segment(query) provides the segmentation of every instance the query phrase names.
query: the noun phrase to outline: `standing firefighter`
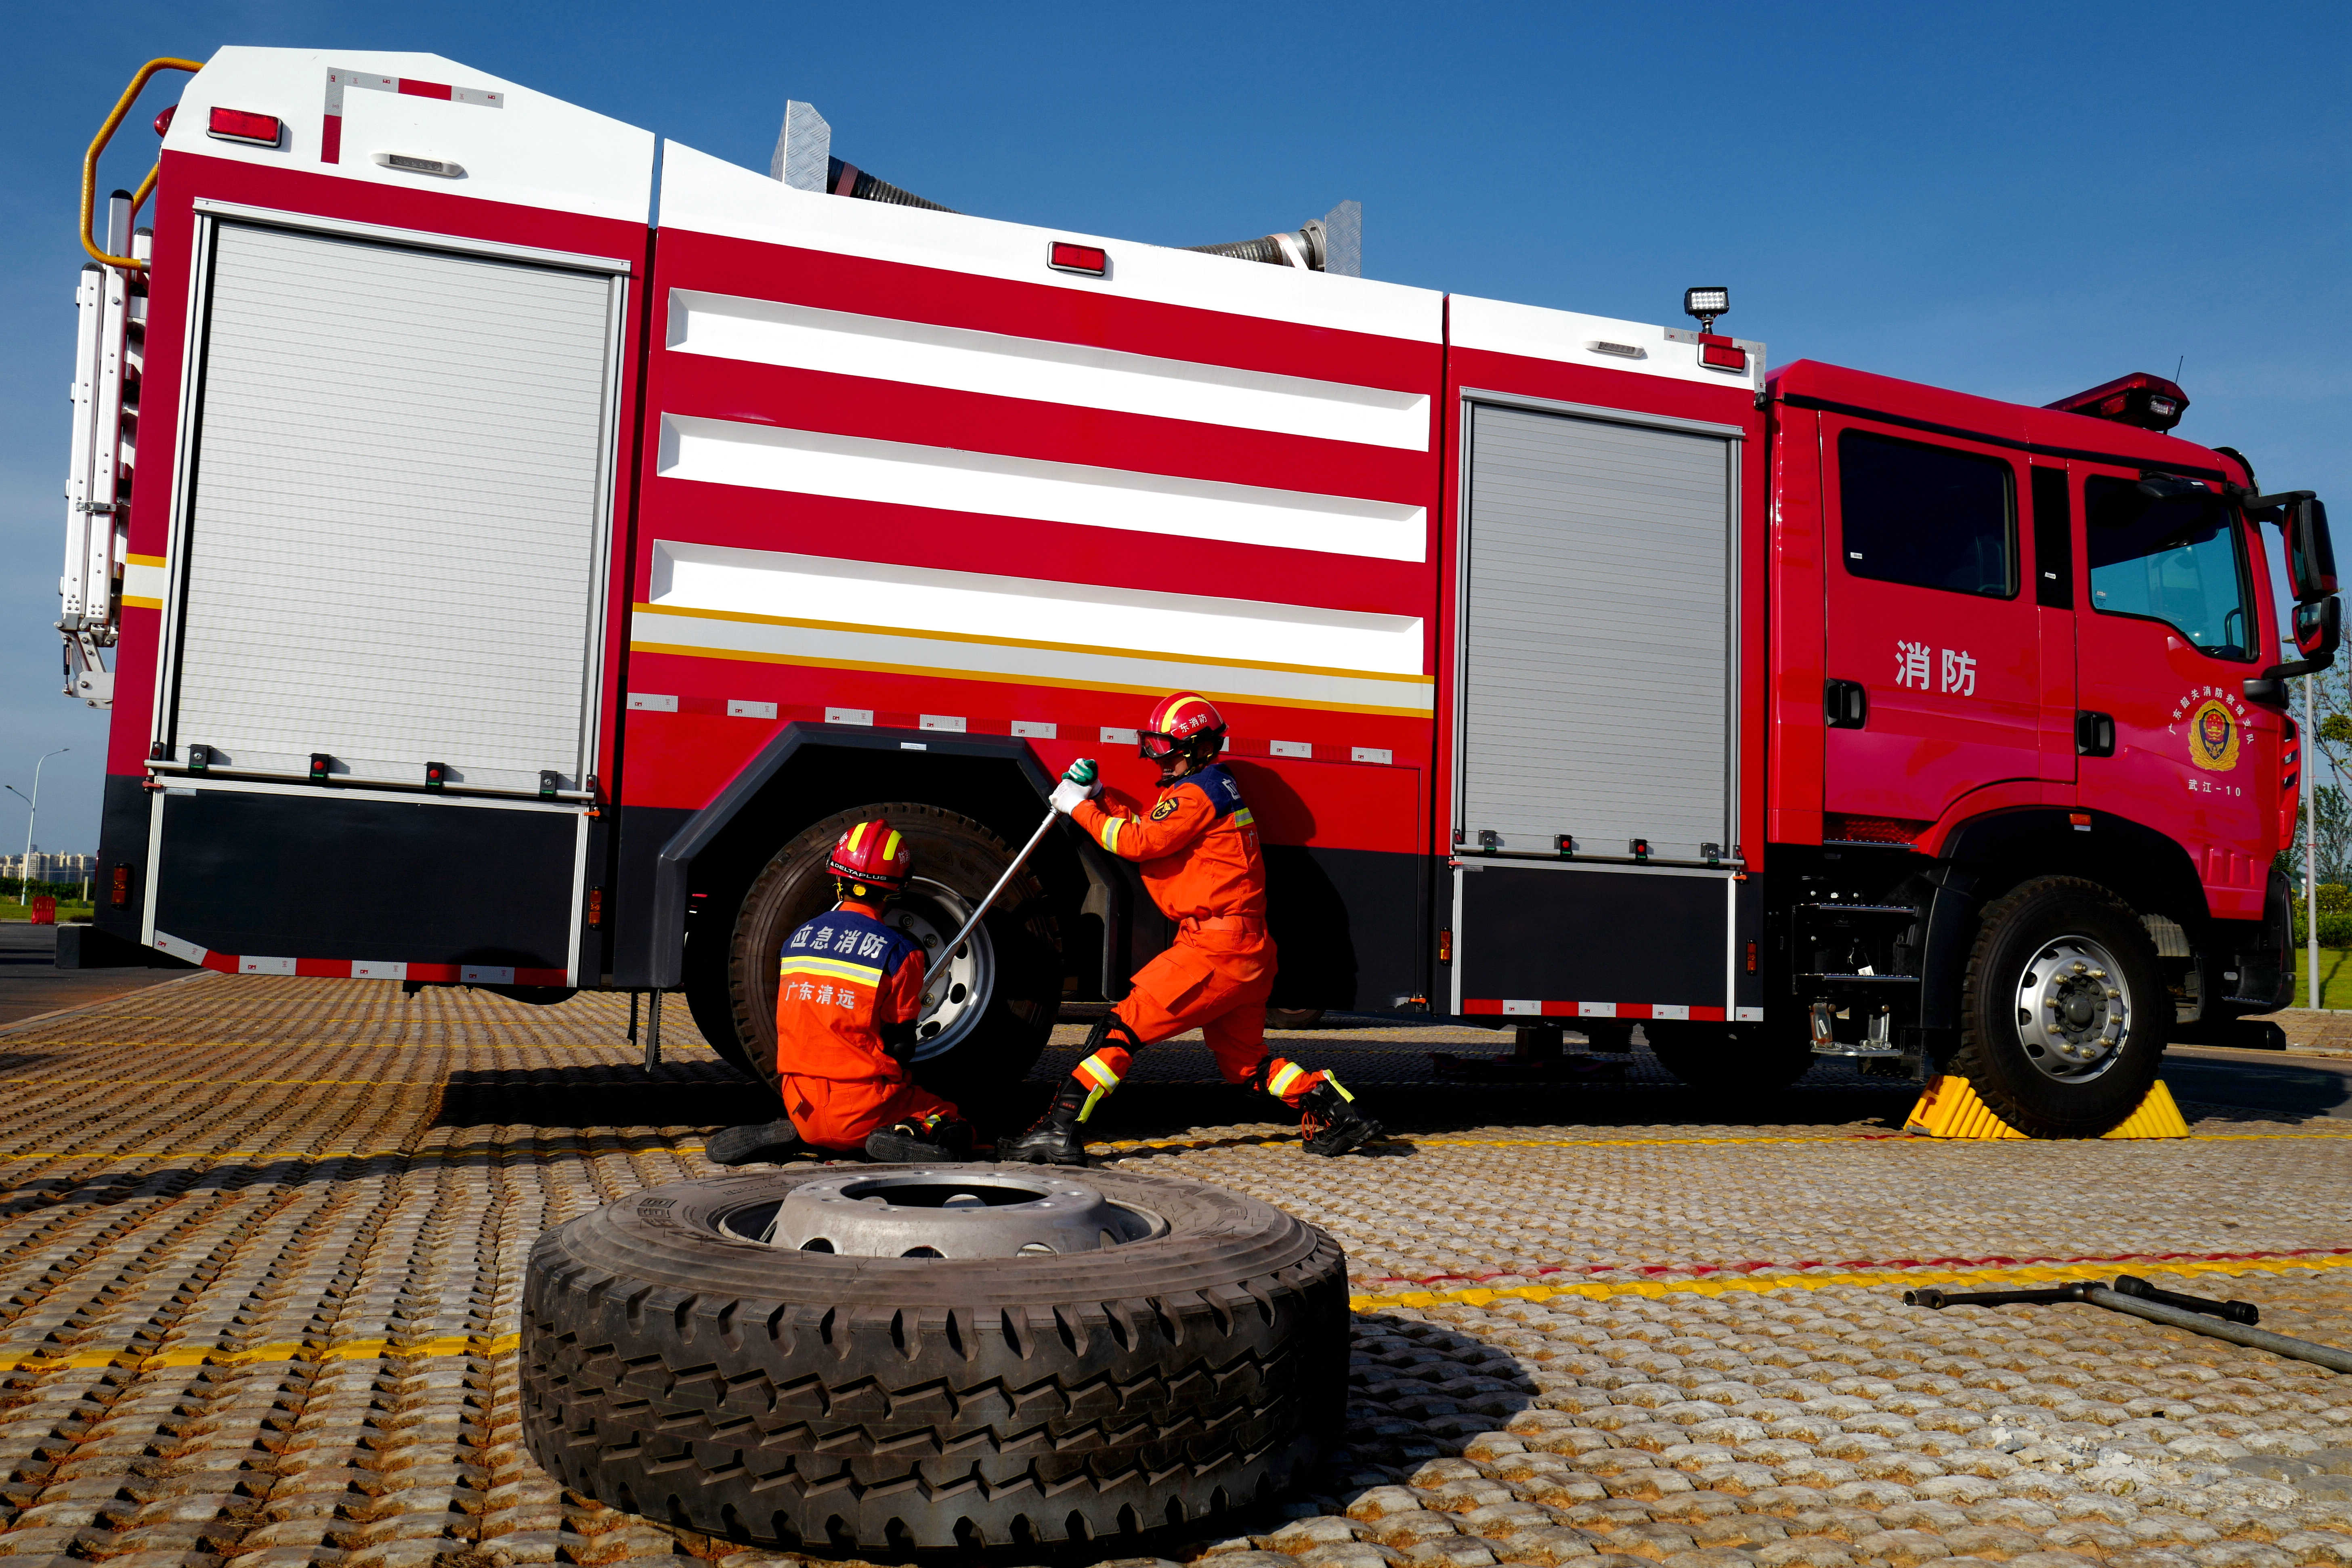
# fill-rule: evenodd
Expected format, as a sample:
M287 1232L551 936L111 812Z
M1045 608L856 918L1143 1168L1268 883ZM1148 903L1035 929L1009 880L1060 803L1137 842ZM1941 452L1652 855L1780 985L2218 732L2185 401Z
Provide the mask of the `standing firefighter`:
M1231 775L1217 762L1227 730L1213 704L1192 693L1179 693L1160 702L1139 736L1141 756L1161 767L1160 793L1148 814L1138 816L1103 807L1092 759L1076 762L1054 793L1053 802L1108 852L1137 862L1154 904L1179 926L1175 943L1134 977L1129 994L1087 1039L1088 1053L1028 1133L1002 1142L997 1157L1007 1162L1083 1165L1083 1126L1097 1104L1120 1083L1137 1050L1199 1026L1228 1082L1266 1092L1302 1113L1301 1133L1310 1151L1336 1156L1382 1134L1381 1126L1360 1113L1337 1078L1265 1052L1264 1015L1276 971L1276 948L1267 933L1265 871L1252 815Z
M837 840L826 864L835 880L836 906L797 928L781 949L776 1022L778 1082L790 1121L727 1130L709 1140L708 1156L723 1166L783 1157L798 1141L824 1155L862 1150L875 1160L911 1161L969 1158L972 1135L953 1104L913 1084L908 1074L923 999L925 956L920 946L881 919L886 908L912 874L912 858L901 835L878 819L855 824Z

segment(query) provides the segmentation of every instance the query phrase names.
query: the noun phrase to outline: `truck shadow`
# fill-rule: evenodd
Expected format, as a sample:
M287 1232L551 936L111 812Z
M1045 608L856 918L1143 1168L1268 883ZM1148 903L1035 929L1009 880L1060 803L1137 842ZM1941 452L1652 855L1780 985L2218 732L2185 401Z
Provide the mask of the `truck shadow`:
M1679 1132L1767 1127L1865 1124L1876 1130L1897 1131L1919 1093L1916 1084L1799 1089L1735 1098L1676 1085L1595 1086L1547 1084L1351 1083L1358 1106L1384 1124L1392 1153L1412 1139L1504 1127L1518 1132L1672 1127ZM1097 1140L1177 1138L1192 1130L1265 1123L1290 1124L1295 1118L1262 1097L1223 1084L1131 1082L1097 1113L1089 1127ZM1042 1105L1045 1090L1038 1085L1032 1104Z

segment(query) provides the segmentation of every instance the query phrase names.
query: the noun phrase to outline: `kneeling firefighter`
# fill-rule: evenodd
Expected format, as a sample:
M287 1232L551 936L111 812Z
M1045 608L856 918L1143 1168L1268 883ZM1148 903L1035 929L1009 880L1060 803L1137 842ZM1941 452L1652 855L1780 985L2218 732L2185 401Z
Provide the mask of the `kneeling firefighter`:
M855 824L839 837L827 861L839 903L795 929L781 948L776 1022L778 1078L789 1121L726 1130L709 1141L707 1156L722 1166L783 1158L800 1143L821 1155L863 1150L871 1158L888 1161L962 1160L971 1154L971 1132L953 1104L913 1084L909 1075L923 998L926 960L921 946L881 918L912 873L912 857L902 836L878 819Z
M1000 1161L1064 1165L1085 1164L1083 1127L1094 1108L1127 1075L1134 1051L1199 1026L1226 1081L1267 1092L1302 1113L1301 1133L1308 1150L1335 1156L1381 1135L1380 1124L1362 1114L1336 1078L1265 1053L1264 1013L1275 978L1276 950L1267 933L1265 871L1254 820L1234 779L1218 761L1227 729L1213 705L1193 693L1177 693L1160 703L1139 737L1141 755L1161 768L1160 794L1147 815L1104 808L1093 760L1076 762L1053 794L1053 803L1110 852L1137 862L1152 901L1179 926L1175 943L1134 977L1129 994L1087 1039L1088 1053L1030 1131L999 1144Z

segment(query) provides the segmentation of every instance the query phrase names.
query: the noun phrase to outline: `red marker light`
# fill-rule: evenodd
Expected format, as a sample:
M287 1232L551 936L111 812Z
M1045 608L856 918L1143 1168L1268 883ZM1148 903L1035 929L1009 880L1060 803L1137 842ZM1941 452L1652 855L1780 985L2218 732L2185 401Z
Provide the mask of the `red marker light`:
M1049 246L1049 267L1056 270L1100 277L1107 277L1108 265L1107 251L1100 247L1089 246L1066 242L1052 242Z
M1711 333L1701 333L1698 338L1701 363L1710 367L1745 372L1748 367L1746 350L1738 347L1733 340Z
M274 148L281 140L281 122L274 116L216 107L211 110L207 133L216 139Z
M155 133L160 137L166 134L175 116L177 104L167 106L158 113L153 122Z
M602 927L604 892L600 886L589 889L586 911L586 925L592 928Z
M130 867L125 864L118 864L111 869L110 902L111 907L119 909L127 907L130 900Z

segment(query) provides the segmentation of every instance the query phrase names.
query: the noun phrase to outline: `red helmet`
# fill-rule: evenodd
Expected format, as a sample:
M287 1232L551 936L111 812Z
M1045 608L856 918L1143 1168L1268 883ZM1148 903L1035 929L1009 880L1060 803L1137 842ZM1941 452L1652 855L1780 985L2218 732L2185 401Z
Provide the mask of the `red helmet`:
M1218 710L1204 697L1191 692L1179 692L1162 700L1153 710L1144 727L1139 733L1139 755L1161 767L1163 780L1171 776L1178 758L1189 758L1198 766L1213 762L1221 752L1227 728Z
M903 890L912 872L912 855L904 837L880 818L854 824L840 836L828 857L827 870L839 879L853 885L854 893L863 894L867 884L893 893Z

